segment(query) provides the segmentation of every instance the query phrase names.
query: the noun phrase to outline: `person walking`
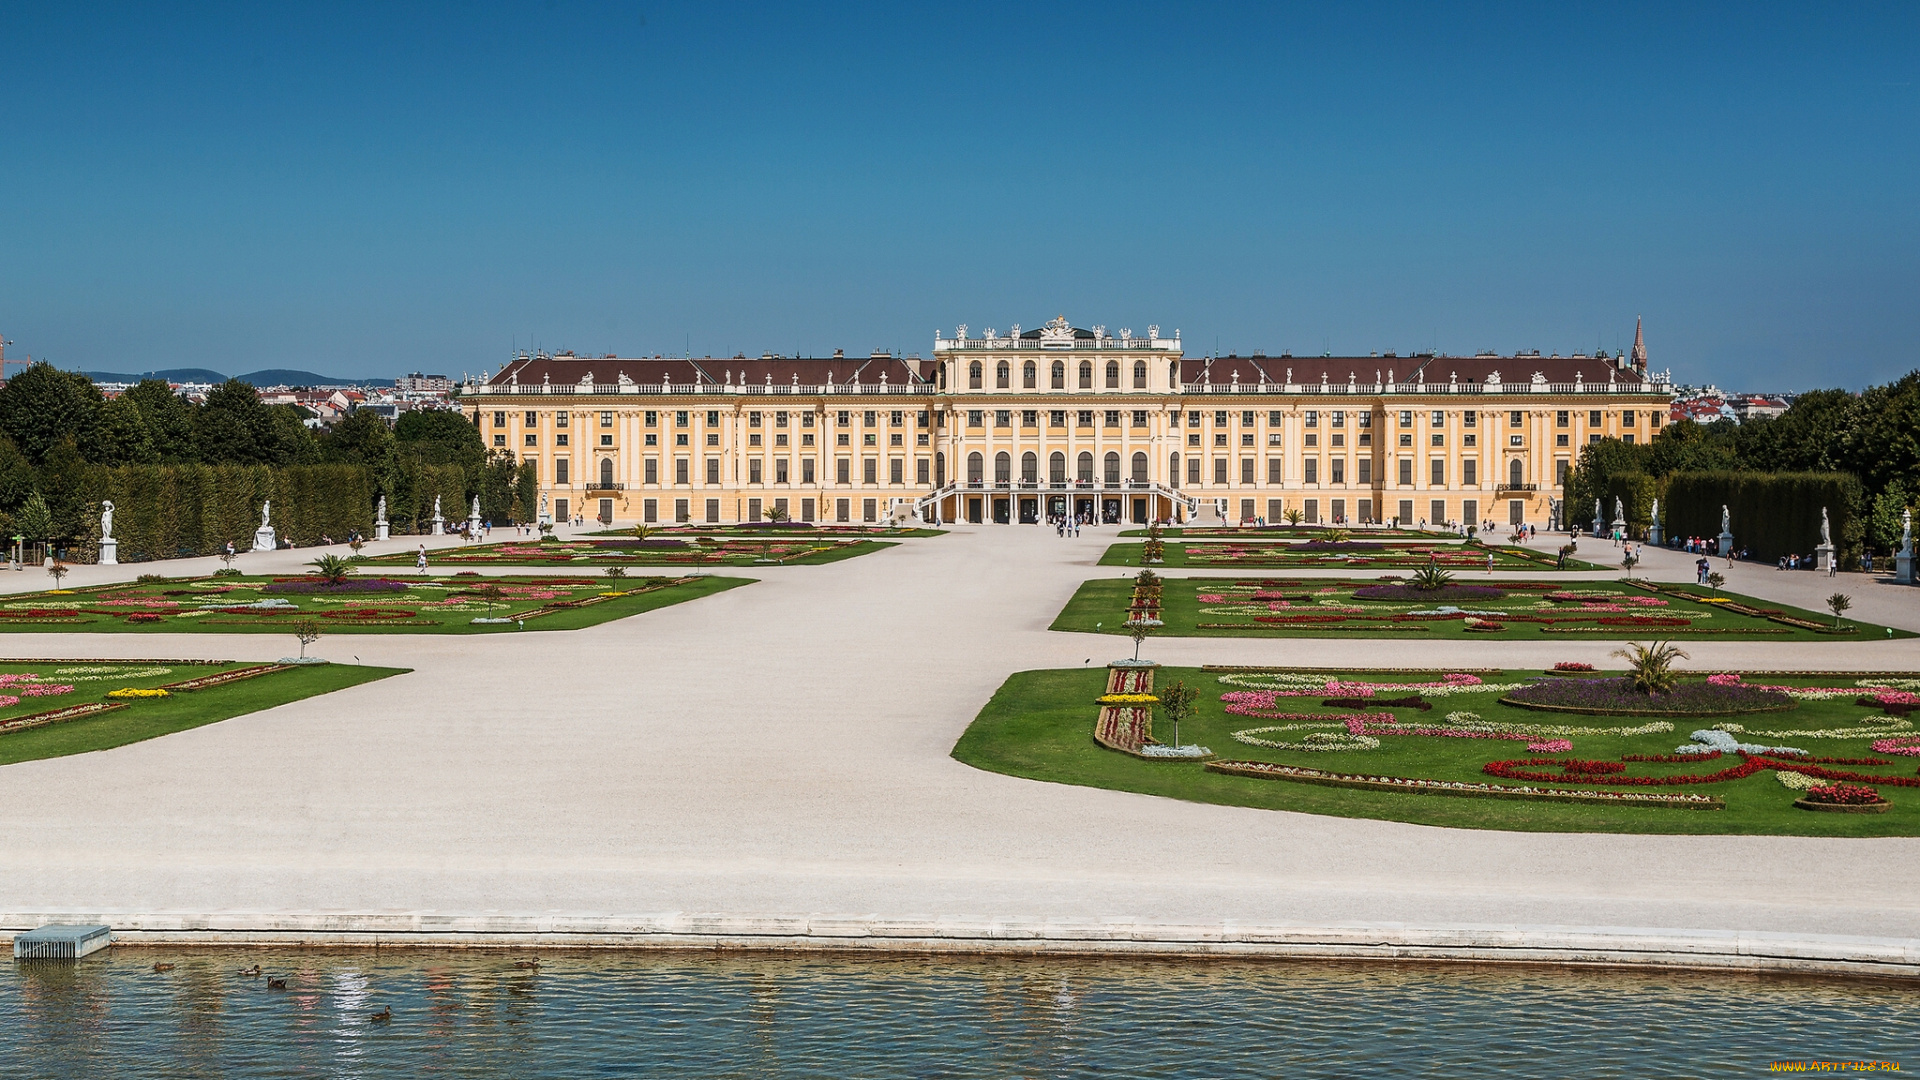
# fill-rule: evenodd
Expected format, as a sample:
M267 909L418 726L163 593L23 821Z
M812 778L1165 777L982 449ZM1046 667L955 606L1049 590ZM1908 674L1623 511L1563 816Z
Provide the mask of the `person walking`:
M416 571L425 575L428 567L428 563L426 551L424 543L419 544L416 556Z

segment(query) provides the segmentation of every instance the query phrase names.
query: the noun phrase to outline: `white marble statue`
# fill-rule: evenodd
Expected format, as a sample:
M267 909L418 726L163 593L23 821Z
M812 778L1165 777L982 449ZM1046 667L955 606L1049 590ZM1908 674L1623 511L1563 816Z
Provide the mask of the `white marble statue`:
M470 519L477 520L480 518L480 504L477 495L472 498L470 514Z
M270 527L270 512L271 500L263 500L261 515L261 529L266 529Z
M383 493L379 498L376 511L376 523L381 524L387 523L387 502L386 497Z
M1827 508L1823 506L1822 511L1822 520L1820 529L1821 537L1821 545L1831 547L1830 530L1830 526Z
M112 534L114 511L114 504L110 499L102 502L101 527L101 540L113 540Z
M1901 552L1910 555L1912 554L1912 512L1909 508L1903 511L1903 530L1901 544Z
M1730 533L1730 513L1726 504L1723 504L1722 511L1722 526L1721 533L1724 535Z
M1659 504L1656 497L1652 502L1651 517L1652 523L1657 525L1659 521Z
M1594 507L1594 516L1595 528L1598 529L1603 519L1602 503L1600 498L1596 496Z
M436 495L433 511L433 518L440 519L443 517L442 512L440 496Z
M1615 521L1624 521L1624 510L1623 501L1620 497L1616 496L1615 505Z

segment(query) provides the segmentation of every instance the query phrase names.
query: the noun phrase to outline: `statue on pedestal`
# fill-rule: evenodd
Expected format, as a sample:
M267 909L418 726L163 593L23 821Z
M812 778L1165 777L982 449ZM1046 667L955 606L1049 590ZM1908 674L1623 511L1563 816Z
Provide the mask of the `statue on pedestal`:
M445 524L442 512L440 496L436 495L433 509L431 534L435 536L445 535Z
M104 500L102 504L101 523L101 537L99 543L99 551L98 564L103 565L117 565L117 541L112 535L114 512L114 503L110 500Z
M1910 508L1904 510L1902 519L1903 527L1900 549L1896 556L1896 580L1902 584L1914 584L1914 563L1912 527L1912 512Z
M257 551L273 551L277 546L277 538L274 530L270 524L270 514L271 500L263 500L261 515L261 523L255 534L252 550Z
M384 541L390 538L390 525L387 515L387 502L385 494L379 497L376 510L376 540Z

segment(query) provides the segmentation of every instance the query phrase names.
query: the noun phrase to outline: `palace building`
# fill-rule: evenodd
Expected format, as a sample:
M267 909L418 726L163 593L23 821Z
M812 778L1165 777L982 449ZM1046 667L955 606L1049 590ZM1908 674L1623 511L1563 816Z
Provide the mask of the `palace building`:
M936 338L931 360L896 355L677 359L519 354L492 376L460 387L460 403L488 446L534 464L552 515L624 522L734 523L763 520L776 509L801 522L873 522L911 514L939 521L1033 523L1055 514L1105 521L1301 519L1326 523L1429 522L1559 525L1558 487L1584 444L1605 438L1650 439L1668 419L1671 377L1650 372L1638 325L1632 354L1290 356L1185 356L1179 337L1077 328L1058 317L1040 329Z

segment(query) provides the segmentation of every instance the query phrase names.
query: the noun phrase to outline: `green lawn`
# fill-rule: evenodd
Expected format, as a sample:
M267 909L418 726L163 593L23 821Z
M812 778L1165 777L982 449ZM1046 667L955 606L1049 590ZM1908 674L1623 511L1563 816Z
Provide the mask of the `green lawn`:
M703 576L680 578L630 576L617 581L593 577L415 575L408 573L384 578L354 574L342 592L307 592L317 578L206 577L103 586L11 597L0 605L0 631L108 633L248 632L293 635L292 623L306 616L318 620L323 634L439 633L456 634L578 629L692 600L752 582L749 578ZM474 625L475 617L513 618L515 623ZM484 590L499 587L501 596L489 599ZM243 606L275 603L273 610Z
M193 728L402 673L402 669L329 663L288 667L222 685L195 690L172 690L167 697L129 699L125 707L0 734L0 765L106 749ZM19 684L5 688L1 701L17 696L17 704L0 706L0 725L34 714L75 705L115 701L108 693L125 688L150 689L259 665L228 662L210 664L173 661L125 662L34 662L0 661L0 676L30 674L37 677L34 684L52 689L72 687L68 692L36 697L21 693Z
M1834 633L1832 617L1727 592L1717 594L1730 603L1715 603L1705 587L1661 583L1657 589L1626 581L1506 582L1461 575L1456 585L1500 589L1498 598L1399 601L1355 599L1355 589L1392 583L1375 580L1285 579L1250 576L1239 579L1172 578L1164 580L1159 634L1202 637L1441 638L1577 640L1581 639L1666 638L1677 640L1842 641L1913 637L1913 633L1845 619ZM1134 584L1129 576L1085 581L1049 628L1058 631L1123 633ZM1497 625L1500 629L1469 629L1468 617ZM1444 607L1459 609L1452 614L1430 614ZM1780 619L1793 619L1819 627L1794 625Z
M1367 538L1331 546L1295 544L1272 540L1251 542L1166 542L1162 566L1237 570L1342 569L1354 571L1415 569L1432 564L1456 572L1485 571L1488 553L1495 557L1495 569L1536 571L1573 570L1598 570L1606 567L1570 558L1562 568L1553 555L1518 547L1488 547L1475 544L1408 541L1377 542ZM1099 565L1140 566L1145 543L1118 543L1108 547Z
M455 566L682 566L691 569L716 566L811 565L835 562L895 546L894 542L848 537L831 537L763 539L688 533L669 538L653 537L646 541L624 540L515 541L436 550L428 553L430 567ZM403 552L389 555L355 558L355 564L370 567L414 567L416 555ZM715 543L695 546L688 539L708 538Z
M1337 788L1208 772L1199 762L1149 761L1096 745L1091 735L1107 673L1102 669L1021 671L1007 680L955 745L953 757L976 768L1038 780L1136 792L1200 802L1453 827L1568 832L1710 833L1872 837L1920 835L1920 788L1877 788L1895 806L1885 814L1816 813L1793 808L1797 793L1782 785L1771 771L1721 783L1649 788L1574 782L1541 783L1551 788L1699 793L1724 799L1725 809L1711 811L1662 807L1573 805ZM1700 722L1676 721L1672 732L1637 735L1573 735L1571 752L1533 753L1521 741L1382 735L1380 749L1313 752L1274 750L1236 741L1232 733L1281 722L1227 714L1219 695L1239 688L1219 682L1222 673L1192 668L1159 668L1156 690L1177 679L1200 690L1198 715L1180 726L1181 743L1208 745L1221 759L1274 762L1335 772L1515 785L1482 772L1482 765L1494 760L1544 758L1616 761L1625 754L1669 755ZM1390 709L1402 725L1445 725L1447 713L1463 709L1492 720L1612 728L1642 724L1637 718L1548 714L1499 705L1497 691L1430 697L1432 712ZM1802 702L1791 712L1762 714L1744 721L1750 732L1844 729L1877 711L1846 699ZM1704 774L1741 763L1730 756L1698 764L1630 763L1625 776ZM1845 739L1804 739L1798 744L1816 757L1865 757L1871 740L1867 735ZM1825 767L1882 776L1915 777L1915 758L1887 756L1888 766L1834 765ZM1277 698L1283 711L1329 716L1354 710L1323 706L1317 695ZM1339 677L1394 682L1438 681L1442 674L1376 673L1338 673ZM1856 677L1778 678L1793 685L1849 686ZM1481 672L1487 685L1498 685L1539 672ZM1155 735L1171 743L1171 730L1156 711ZM1306 732L1264 736L1285 741ZM1770 745L1794 745L1783 738L1762 740Z

